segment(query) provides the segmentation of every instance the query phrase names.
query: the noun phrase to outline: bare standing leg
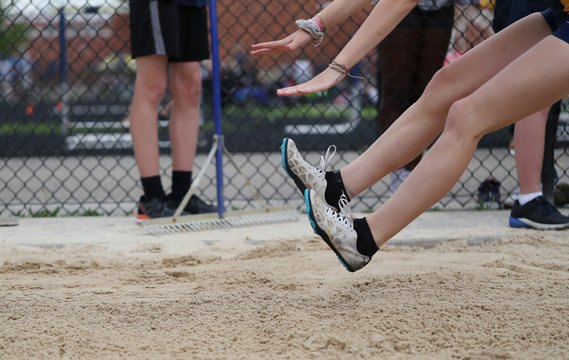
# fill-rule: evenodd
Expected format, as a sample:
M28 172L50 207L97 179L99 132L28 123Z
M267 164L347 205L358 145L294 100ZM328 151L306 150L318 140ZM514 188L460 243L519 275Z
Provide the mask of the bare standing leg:
M514 144L520 144L516 149L516 165L521 194L527 194L541 191L541 175L544 146L545 132L545 125L549 111L549 107L527 117L516 123L514 135Z
M191 171L193 167L194 159L197 147L197 143L199 127L199 101L201 94L201 90L202 82L199 62L185 62L181 63L171 63L171 84L170 84L174 99L174 104L171 118L170 131L170 137L172 145L172 152L173 170Z
M159 176L157 119L158 107L167 87L167 57L159 55L151 55L137 58L137 73L135 85L135 90L132 102L130 117L130 131L132 136L135 155L141 177Z

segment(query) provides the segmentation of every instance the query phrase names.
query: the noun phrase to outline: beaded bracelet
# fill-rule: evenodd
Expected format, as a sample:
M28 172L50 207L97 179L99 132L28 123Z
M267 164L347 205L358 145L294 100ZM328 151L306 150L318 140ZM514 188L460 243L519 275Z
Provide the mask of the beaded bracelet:
M358 76L357 76L350 74L350 70L347 66L338 63L334 60L330 63L328 67L336 71L349 77L360 79L364 79L364 77Z

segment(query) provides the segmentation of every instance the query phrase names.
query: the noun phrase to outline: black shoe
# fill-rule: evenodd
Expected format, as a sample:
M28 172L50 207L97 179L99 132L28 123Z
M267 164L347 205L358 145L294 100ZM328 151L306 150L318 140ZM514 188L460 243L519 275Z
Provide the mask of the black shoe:
M562 183L557 186L553 192L554 200L554 205L558 207L562 207L569 203L569 184L567 183Z
M217 212L217 207L209 204L204 201L194 194L190 198L184 209L184 212L190 214L195 214L212 213ZM170 206L176 209L182 200L176 200L171 197L171 195L168 195L168 199Z
M485 209L498 209L502 207L502 204L500 192L500 182L494 178L490 176L483 182L481 184L478 189L478 200L481 206Z
M137 221L139 221L158 218L169 217L173 216L176 210L176 207L172 207L169 201L164 197L160 198L148 199L148 200L142 195L138 204L138 208L136 216Z
M509 225L514 228L531 228L541 230L555 230L569 228L569 217L563 215L551 204L543 197L540 196L523 205L520 205L518 200L516 200L511 211L509 221Z

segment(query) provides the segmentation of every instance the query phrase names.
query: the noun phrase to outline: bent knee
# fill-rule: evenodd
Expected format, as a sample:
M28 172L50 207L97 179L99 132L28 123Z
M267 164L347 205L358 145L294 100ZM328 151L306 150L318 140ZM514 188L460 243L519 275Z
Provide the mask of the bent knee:
M420 100L424 102L438 114L444 117L453 103L460 99L460 95L455 91L454 86L458 80L458 79L454 71L449 71L446 67L437 71L430 80L421 96Z
M442 92L447 91L449 87L457 79L451 74L453 73L447 69L449 68L443 67L434 74L429 82L425 88L424 93L432 93L436 94Z
M481 128L480 124L481 124L477 117L476 110L468 99L462 99L453 103L450 107L444 129L444 132L450 133L457 138L464 140L478 142L485 134L485 130Z

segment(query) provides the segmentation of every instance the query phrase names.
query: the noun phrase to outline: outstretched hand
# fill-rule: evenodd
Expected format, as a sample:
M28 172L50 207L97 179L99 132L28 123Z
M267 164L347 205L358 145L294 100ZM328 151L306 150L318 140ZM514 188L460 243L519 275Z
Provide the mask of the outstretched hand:
M330 68L328 68L312 79L304 83L289 87L276 90L278 96L300 96L326 90L332 87L344 79L346 75ZM276 54L293 51L313 41L312 36L307 32L300 29L283 39L269 42L255 44L251 46L251 56L258 56L272 54Z
M251 52L251 56L258 56L272 54L276 54L284 52L289 52L297 49L304 46L310 42L312 42L312 36L308 32L299 29L285 38L280 40L273 41L262 43L255 44L251 46L252 51Z
M339 72L330 68L326 68L325 70L315 77L307 82L290 87L279 89L277 91L277 96L298 96L327 90L342 81L347 75Z

